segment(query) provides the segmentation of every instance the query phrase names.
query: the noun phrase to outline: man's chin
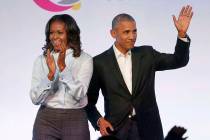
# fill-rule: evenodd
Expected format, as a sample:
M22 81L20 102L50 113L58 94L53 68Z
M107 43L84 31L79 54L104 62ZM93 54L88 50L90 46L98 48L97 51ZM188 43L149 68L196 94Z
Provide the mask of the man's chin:
M130 49L134 48L134 45L130 46L126 47Z

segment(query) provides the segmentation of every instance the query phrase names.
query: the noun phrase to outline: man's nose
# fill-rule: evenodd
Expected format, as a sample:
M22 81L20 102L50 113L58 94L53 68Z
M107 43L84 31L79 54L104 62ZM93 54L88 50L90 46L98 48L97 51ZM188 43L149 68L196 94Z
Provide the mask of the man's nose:
M134 40L136 37L136 33L130 33L129 35L129 39Z

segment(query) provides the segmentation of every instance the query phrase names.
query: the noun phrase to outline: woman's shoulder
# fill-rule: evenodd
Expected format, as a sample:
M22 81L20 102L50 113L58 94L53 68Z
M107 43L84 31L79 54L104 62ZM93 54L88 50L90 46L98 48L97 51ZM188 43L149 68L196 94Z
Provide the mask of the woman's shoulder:
M45 58L46 57L42 54L38 55L35 59L34 63L41 63Z
M82 59L92 59L92 56L84 51L82 49L80 56Z
M41 54L37 56L36 59L37 60L41 60L45 58L46 57L42 54Z

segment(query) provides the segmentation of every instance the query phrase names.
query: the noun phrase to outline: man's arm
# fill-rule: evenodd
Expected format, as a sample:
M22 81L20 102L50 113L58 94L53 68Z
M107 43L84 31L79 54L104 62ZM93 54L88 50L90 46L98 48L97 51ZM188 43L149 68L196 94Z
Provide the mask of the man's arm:
M89 120L95 129L99 130L102 136L103 135L109 135L108 128L112 131L113 131L113 128L110 122L109 122L104 118L103 118L99 112L96 107L96 105L99 95L99 91L101 87L101 84L99 74L97 70L97 68L95 60L93 62L93 73L92 77L87 94L88 98L88 104L85 109L86 109L87 115Z
M191 6L187 5L186 7L182 7L181 11L180 11L178 19L173 15L173 18L174 24L177 30L178 34L177 44L176 45L174 54L167 54L158 52L154 50L153 52L155 59L155 68L157 71L171 69L179 68L184 66L188 63L189 59L189 53L190 39L187 35L187 31L188 29L193 15L192 8Z
M96 105L99 95L99 91L101 87L100 86L100 82L99 77L97 71L95 60L93 58L93 73L89 86L87 93L88 99L88 104L85 109L86 109L87 114L88 118L88 119L91 123L94 128L98 130L99 128L97 124L98 119L101 117L102 117L98 110L97 111Z
M158 71L173 69L181 68L182 67L186 66L189 61L189 53L190 39L187 40L189 40L188 42L184 42L184 41L178 38L177 37L177 41L174 54L171 54L161 53L155 50L153 50L154 61L155 66L155 70Z

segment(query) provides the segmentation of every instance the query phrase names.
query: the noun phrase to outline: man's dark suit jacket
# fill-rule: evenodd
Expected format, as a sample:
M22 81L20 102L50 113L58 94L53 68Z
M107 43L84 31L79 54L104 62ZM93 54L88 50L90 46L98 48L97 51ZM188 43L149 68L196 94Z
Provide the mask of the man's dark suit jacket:
M184 66L188 63L189 57L189 50L190 42L185 42L177 38L177 42L174 54L169 54L161 53L155 50L150 46L145 46L135 47L131 50L132 66L132 93L131 95L125 83L116 59L114 51L112 47L106 51L99 55L94 57L93 61L94 65L93 75L90 83L87 95L88 95L88 104L86 108L88 116L89 121L91 122L95 129L98 129L97 121L101 116L96 107L97 102L99 94L99 90L101 89L104 99L105 119L109 121L113 126L115 130L119 129L128 118L128 116L132 111L133 106L136 112L138 128L141 140L163 140L163 133L162 126L159 114L158 106L157 106L154 87L155 73L157 71L180 68Z

